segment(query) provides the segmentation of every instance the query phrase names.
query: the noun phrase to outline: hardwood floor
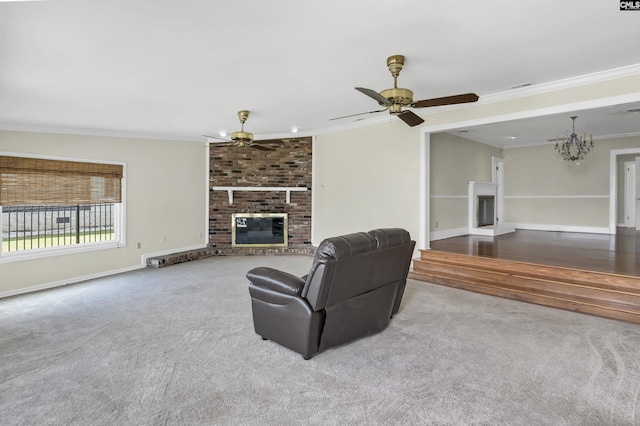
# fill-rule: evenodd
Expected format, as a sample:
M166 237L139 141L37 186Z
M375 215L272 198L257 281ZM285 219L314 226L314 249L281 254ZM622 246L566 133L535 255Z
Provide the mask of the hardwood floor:
M640 323L640 234L635 231L620 229L617 235L586 234L519 230L514 233L491 237L468 235L431 242L431 250L422 250L420 258L414 260L410 278L501 297L620 320Z
M494 237L469 235L434 241L431 242L431 249L441 251L517 261L626 275L640 276L640 233L634 229L619 228L616 235L518 230L517 232Z

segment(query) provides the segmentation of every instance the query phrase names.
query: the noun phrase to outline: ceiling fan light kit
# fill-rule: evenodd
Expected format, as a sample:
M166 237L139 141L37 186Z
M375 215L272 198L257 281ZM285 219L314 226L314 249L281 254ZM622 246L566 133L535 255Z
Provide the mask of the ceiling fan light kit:
M330 120L335 120L360 115L380 112L388 110L390 114L397 116L407 124L412 127L420 124L425 121L413 112L409 110L403 110L403 107L412 108L422 108L464 103L475 102L480 98L474 93L469 93L444 97L427 99L413 102L413 91L406 88L399 88L397 85L397 79L405 63L405 57L402 55L392 55L387 58L387 66L394 80L394 84L393 88L383 90L379 93L371 89L360 87L356 87L355 89L375 100L381 106L385 107L384 109L334 118Z
M253 141L253 134L248 132L244 132L244 124L249 116L249 110L242 110L238 112L238 117L241 124L241 131L231 133L231 137L232 141L236 142L238 146L250 146Z
M231 134L231 140L223 139L215 136L203 135L208 138L217 139L225 142L223 143L215 143L219 146L229 146L229 145L241 147L250 147L265 151L274 151L274 149L269 147L263 146L254 141L254 136L252 133L244 131L244 125L248 118L250 112L247 110L242 110L238 112L238 117L241 124L241 130Z

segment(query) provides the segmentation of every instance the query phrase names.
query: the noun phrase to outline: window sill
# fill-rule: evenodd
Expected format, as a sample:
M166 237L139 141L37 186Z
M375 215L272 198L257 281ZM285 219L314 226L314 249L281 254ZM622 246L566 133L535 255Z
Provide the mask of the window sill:
M41 249L36 249L24 251L4 253L0 254L0 264L10 263L51 257L75 254L101 250L119 248L125 246L121 242L115 241L111 241L107 242L89 243L75 246L66 246Z

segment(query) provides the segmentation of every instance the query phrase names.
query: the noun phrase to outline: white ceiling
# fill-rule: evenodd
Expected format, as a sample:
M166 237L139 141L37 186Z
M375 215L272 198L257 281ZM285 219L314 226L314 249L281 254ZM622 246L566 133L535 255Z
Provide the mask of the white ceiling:
M482 97L510 90L511 86L529 83L533 86L570 78L640 64L637 42L640 32L640 13L620 11L617 0L541 0L521 2L510 0L397 0L393 1L209 0L50 0L40 1L0 2L0 129L14 129L139 136L202 141L203 134L240 130L236 112L246 108L252 113L244 129L264 138L290 136L294 126L304 135L348 127L392 118L384 112L334 121L329 118L380 109L374 101L353 89L356 85L381 91L394 84L385 62L388 55L403 54L407 59L398 84L413 90L415 100L472 92ZM466 137L495 143L513 135L521 146L561 135L570 127L570 114L559 114L557 121L532 119L469 128ZM577 129L593 132L595 138L605 135L640 132L640 116L627 113L624 127L611 108L598 115L578 111ZM413 111L428 119L428 109ZM623 111L639 104L621 107Z

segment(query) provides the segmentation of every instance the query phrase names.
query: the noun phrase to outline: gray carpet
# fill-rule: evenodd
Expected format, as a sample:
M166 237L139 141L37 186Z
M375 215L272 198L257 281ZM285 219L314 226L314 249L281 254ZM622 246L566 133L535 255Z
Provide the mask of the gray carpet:
M640 326L517 302L414 281L408 283L401 309L384 332L341 347L330 349L305 362L300 355L254 334L245 272L257 265L272 266L302 275L308 271L312 258L304 256L218 257L163 268L142 270L56 289L0 300L0 425L140 425L287 424L516 425L640 425Z

